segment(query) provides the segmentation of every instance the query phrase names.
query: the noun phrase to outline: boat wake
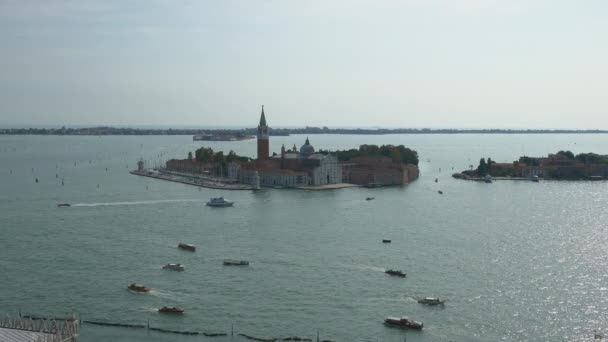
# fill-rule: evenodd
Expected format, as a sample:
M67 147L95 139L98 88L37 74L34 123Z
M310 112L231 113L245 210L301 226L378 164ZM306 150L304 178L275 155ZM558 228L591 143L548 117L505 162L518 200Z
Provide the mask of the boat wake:
M383 268L371 265L355 265L343 264L344 267L351 269L360 270L371 271L380 272L384 272L385 270L385 268Z
M203 202L202 200L194 199L175 199L173 200L156 200L142 201L116 202L94 203L86 203L72 204L71 207L88 207L109 206L117 206L140 205L159 204L166 203L170 203L193 202Z
M379 301L384 302L391 302L410 303L414 303L418 300L415 299L417 298L406 296L402 297L394 297L388 298L382 297L378 298Z
M149 293L151 295L158 297L169 299L177 299L178 297L179 296L173 293L159 290L152 289Z

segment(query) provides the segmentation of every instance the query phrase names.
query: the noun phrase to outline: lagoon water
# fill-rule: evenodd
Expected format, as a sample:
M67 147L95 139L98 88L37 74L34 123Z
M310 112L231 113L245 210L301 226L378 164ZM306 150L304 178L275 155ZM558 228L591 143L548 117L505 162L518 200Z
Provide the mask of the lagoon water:
M608 153L608 135L387 135L383 136L315 135L310 137L315 148L334 149L354 148L363 143L403 144L420 152L421 178L408 186L373 189L353 188L323 192L269 189L238 192L214 190L130 175L140 157L152 165L173 157L182 158L200 146L254 156L255 140L236 142L193 142L190 136L118 136L88 137L64 136L0 136L0 313L60 316L76 313L83 319L142 324L169 329L235 332L235 337L183 336L82 324L80 341L245 341L237 333L263 337L297 336L342 341L447 341L591 341L594 328L608 333L608 182L500 181L489 184L451 179L451 173L476 165L482 156L501 162L511 162L521 155L538 156L564 149L580 152ZM422 332L386 328L381 322L388 315L406 315L426 323ZM271 151L302 144L306 136L271 137ZM213 196L224 196L236 202L233 208L208 208L203 203ZM449 299L444 307L426 307L415 302L418 296L436 296ZM166 304L186 307L186 314L179 317L158 314L155 309ZM249 268L223 267L221 261L224 257L250 260ZM125 289L132 282L142 283L155 289L151 294L134 294ZM185 264L186 272L161 271L160 266L171 261ZM176 245L180 240L199 246L195 254L176 249ZM384 268L399 268L408 274L405 279L384 275ZM71 208L56 208L60 202L73 203ZM391 238L392 244L381 244L382 238Z

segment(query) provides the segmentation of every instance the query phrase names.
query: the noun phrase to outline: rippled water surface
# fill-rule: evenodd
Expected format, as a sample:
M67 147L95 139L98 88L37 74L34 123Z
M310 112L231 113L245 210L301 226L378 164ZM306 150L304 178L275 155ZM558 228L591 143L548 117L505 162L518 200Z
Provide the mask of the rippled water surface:
M234 332L263 337L297 336L345 341L447 341L590 341L594 329L604 330L608 322L608 277L607 182L529 182L499 181L489 184L452 180L452 170L463 170L485 157L501 162L516 160L519 155L542 155L559 150L607 153L608 135L583 135L397 135L375 136L313 135L310 142L318 149L352 148L364 143L401 143L420 152L422 178L408 186L374 189L354 188L322 192L268 189L256 192L225 192L129 175L139 157L153 164L172 157L182 157L204 143L191 141L190 136L152 137L76 137L0 136L0 312L60 316L75 312L83 319L142 324L169 329ZM183 336L82 324L81 341L227 341L230 337ZM384 316L406 315L426 323L423 332L403 331L382 326ZM229 143L206 143L213 148L253 156L255 140ZM444 308L422 306L413 299L420 296L437 296L449 299ZM305 136L271 137L271 149L278 151L281 145L302 144ZM203 204L211 196L224 196L236 202L233 208L209 208ZM180 318L157 314L156 308L166 305L183 306L188 312ZM149 294L134 294L125 289L132 282L142 283L155 289ZM223 258L249 259L250 267L223 267ZM171 261L185 264L186 272L161 271L160 266ZM181 240L198 246L196 254L176 249L176 245ZM408 273L405 279L384 275L384 268L396 268ZM56 208L62 202L73 204L68 208ZM382 238L391 238L392 244L381 244Z

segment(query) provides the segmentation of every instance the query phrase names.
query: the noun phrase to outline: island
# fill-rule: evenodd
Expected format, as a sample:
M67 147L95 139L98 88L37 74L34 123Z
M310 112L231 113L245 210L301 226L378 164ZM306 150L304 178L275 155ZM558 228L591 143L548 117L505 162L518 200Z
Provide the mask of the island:
M316 151L308 137L298 149L295 143L292 148L287 148L283 145L279 153L269 153L269 131L263 106L257 132L257 159L239 156L233 150L225 155L222 151L217 152L208 147L201 147L184 159L171 159L160 169L147 169L142 160L138 164L138 170L132 171L134 174L202 186L235 190L259 189L260 187L293 188L312 190L336 189L355 186L375 187L380 186L405 185L418 178L419 174L417 152L402 145L362 145L357 149L342 151Z
M575 155L572 151L562 151L543 157L535 157L523 156L511 163L496 163L490 158L481 158L479 164L476 169L471 168L462 172L453 174L454 178L469 180L486 181L506 179L511 180L530 180L537 181L538 179L557 180L601 180L608 179L608 155L602 155L594 153L582 153Z

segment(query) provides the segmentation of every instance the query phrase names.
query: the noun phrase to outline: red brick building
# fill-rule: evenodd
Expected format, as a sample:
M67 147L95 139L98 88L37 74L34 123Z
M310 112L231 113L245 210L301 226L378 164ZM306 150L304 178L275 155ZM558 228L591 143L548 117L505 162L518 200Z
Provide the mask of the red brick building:
M342 182L361 185L399 185L406 184L418 178L419 174L418 168L414 165L405 164L398 162L394 162L391 158L384 156L367 156L363 157L357 157L347 162L341 163L342 171Z

